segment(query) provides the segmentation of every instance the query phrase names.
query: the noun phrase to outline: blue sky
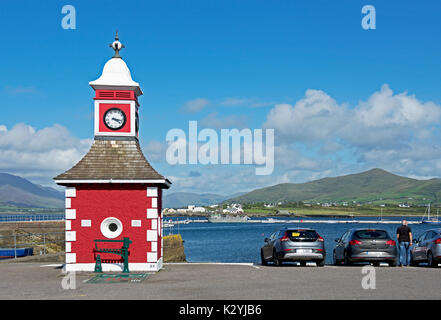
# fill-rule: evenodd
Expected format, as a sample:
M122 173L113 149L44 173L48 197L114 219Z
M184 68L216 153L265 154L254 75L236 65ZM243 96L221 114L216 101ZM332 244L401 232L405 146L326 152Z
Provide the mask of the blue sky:
M2 34L0 44L1 69L0 92L4 114L0 121L0 158L5 159L0 170L21 175L39 183L50 185L52 176L68 168L86 151L93 136L93 91L87 83L100 75L103 65L113 54L108 46L117 30L126 48L120 52L131 70L133 79L141 84L144 94L141 99L141 144L147 157L161 173L176 180L176 191L227 193L251 189L281 182L301 182L316 178L357 172L374 167L382 167L398 174L423 178L441 176L438 117L441 100L441 23L439 19L441 5L439 1L165 1L6 1L1 2L0 23ZM247 166L168 166L162 158L167 131L173 128L188 129L188 120L198 120L201 125L214 128L274 128L279 149L276 153L276 169L271 177L250 176ZM70 159L54 167L43 163L62 148L63 143L51 141L51 133L72 142L63 154ZM11 141L36 139L35 133L20 134L31 127L36 131L48 130L46 147L27 147ZM76 30L61 29L62 8L67 3L76 8ZM376 8L376 30L363 30L361 8L368 3ZM304 130L305 136L279 121L284 115L294 117L292 122L323 133ZM314 112L306 118L296 112L306 100L309 89ZM188 112L185 106L198 99L206 102L199 112ZM377 114L389 109L374 126L361 115ZM42 156L41 165L25 165L32 156ZM338 117L320 118L320 108L327 110ZM399 120L429 109L426 117ZM355 125L335 134L342 126L339 118ZM369 136L373 131L386 136ZM421 153L431 153L426 157L421 160ZM18 129L11 131L19 123L24 124ZM293 167L290 163L305 163Z

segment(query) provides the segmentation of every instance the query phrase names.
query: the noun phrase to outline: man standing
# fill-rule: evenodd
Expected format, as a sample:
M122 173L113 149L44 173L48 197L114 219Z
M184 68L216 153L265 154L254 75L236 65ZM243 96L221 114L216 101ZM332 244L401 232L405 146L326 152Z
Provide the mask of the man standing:
M397 237L399 244L399 266L404 266L402 265L408 266L410 263L410 259L411 259L410 255L410 251L412 240L412 234L411 229L406 225L408 224L406 220L402 220L402 225L398 228L397 229Z

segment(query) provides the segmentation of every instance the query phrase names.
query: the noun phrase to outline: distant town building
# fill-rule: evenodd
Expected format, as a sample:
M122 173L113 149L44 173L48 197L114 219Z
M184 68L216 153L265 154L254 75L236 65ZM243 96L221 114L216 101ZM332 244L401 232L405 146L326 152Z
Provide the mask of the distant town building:
M227 207L228 208L223 209L223 211L221 212L228 214L243 214L244 212L242 208L241 204L232 204Z

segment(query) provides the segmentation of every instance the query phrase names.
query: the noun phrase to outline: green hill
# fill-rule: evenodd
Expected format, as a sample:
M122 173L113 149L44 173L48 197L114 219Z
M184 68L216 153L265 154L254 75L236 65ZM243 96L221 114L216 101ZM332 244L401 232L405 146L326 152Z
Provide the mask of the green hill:
M385 203L395 203L408 202L414 204L424 204L430 201L434 204L441 203L441 179L419 180L396 175L381 169L373 169L365 172L337 177L327 178L304 183L286 183L255 190L245 194L228 200L227 203L236 202L242 203L273 202L295 202L299 201L308 202L347 202L351 201L362 202Z

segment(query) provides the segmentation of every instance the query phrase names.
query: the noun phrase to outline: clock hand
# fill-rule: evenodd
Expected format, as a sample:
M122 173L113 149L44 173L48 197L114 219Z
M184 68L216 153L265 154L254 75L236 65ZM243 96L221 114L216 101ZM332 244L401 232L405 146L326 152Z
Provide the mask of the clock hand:
M111 119L120 123L122 122L122 119L119 119L113 118Z

